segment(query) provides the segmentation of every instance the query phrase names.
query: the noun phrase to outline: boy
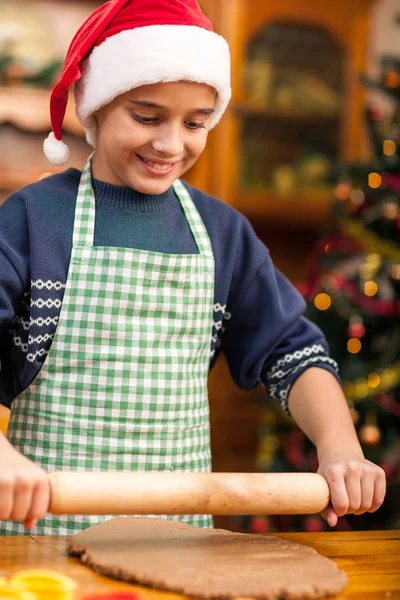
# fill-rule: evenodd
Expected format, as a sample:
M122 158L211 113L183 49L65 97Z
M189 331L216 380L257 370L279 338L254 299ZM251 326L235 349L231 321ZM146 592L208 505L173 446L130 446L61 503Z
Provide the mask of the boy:
M70 84L75 83L77 114L95 151L82 172L70 169L18 191L0 209L1 399L12 408L7 439L0 438L0 534L72 534L107 517L44 516L49 503L49 488L45 472L57 470L181 470L208 471L211 467L207 389L207 376L219 351L224 351L236 383L247 390L261 382L292 416L317 447L321 473L330 485L332 506L323 514L332 527L340 515L376 510L383 501L385 486L384 471L364 459L338 380L334 361L328 357L322 333L302 316L305 302L272 264L267 250L256 237L248 222L229 206L179 181L203 151L209 129L216 125L230 100L229 49L224 39L215 34L194 0L112 0L99 7L77 33L69 49L65 66L51 99L52 131L43 148L54 165L66 162L69 153L60 136ZM201 526L213 526L209 515L181 516L181 520Z

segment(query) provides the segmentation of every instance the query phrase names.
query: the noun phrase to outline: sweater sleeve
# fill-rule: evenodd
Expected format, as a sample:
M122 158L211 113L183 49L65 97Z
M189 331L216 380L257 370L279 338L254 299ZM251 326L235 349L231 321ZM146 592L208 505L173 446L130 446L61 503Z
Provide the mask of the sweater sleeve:
M21 193L17 192L8 198L0 207L0 341L2 342L8 331L9 326L15 317L25 293L29 291L30 283L29 246L28 224L25 206Z
M289 392L296 379L309 367L318 367L328 370L339 380L336 362L329 357L327 343L323 334L317 326L304 317L305 301L297 290L273 264L267 249L258 239L248 223L244 223L243 244L239 244L224 324L224 330L221 336L221 348L224 352L233 378L240 388L251 389L261 382L268 394L279 401L283 409L287 412L287 401Z

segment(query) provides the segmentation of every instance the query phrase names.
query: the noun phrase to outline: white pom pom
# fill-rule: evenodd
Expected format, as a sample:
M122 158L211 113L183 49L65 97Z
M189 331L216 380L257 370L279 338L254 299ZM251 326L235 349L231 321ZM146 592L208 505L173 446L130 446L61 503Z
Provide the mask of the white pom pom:
M43 146L44 153L49 161L56 166L60 166L64 164L68 161L69 157L69 149L65 143L60 140L56 139L52 131L44 141Z

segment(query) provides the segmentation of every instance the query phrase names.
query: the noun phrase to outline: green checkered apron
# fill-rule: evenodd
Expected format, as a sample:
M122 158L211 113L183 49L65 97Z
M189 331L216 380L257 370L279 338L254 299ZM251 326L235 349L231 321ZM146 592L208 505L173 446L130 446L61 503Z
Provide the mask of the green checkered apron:
M211 467L207 381L209 365L214 296L214 257L207 231L197 210L187 191L178 179L172 184L198 247L198 254L174 255L126 248L94 247L95 203L91 180L91 161L90 157L82 173L77 199L73 236L73 246L64 299L56 332L47 358L35 381L13 402L7 438L23 454L49 472L56 470L121 471L180 471L209 472ZM48 515L28 533L21 523L7 521L0 523L0 534L70 535L113 516L66 516ZM212 518L206 515L166 516L158 516L205 527L212 527Z

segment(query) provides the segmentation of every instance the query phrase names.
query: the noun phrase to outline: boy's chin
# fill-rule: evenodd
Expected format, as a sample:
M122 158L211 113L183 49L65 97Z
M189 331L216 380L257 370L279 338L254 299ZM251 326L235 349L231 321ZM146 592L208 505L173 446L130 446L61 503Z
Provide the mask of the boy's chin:
M182 172L177 169L176 173L164 178L136 176L132 175L129 182L130 186L138 192L145 194L154 195L159 195L165 193L172 185L174 181L178 178L182 176Z
M171 186L175 178L169 178L162 181L152 181L151 179L148 181L132 181L130 186L138 192L149 195L159 195L165 193Z

